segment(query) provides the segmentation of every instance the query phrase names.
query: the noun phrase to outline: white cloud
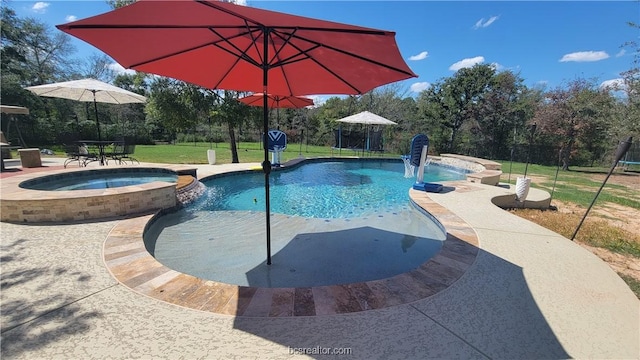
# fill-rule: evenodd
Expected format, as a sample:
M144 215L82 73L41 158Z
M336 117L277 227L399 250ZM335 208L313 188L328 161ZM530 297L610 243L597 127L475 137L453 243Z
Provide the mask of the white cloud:
M422 60L428 57L428 52L426 51L424 51L416 55L409 57L409 60L415 61L420 60Z
M558 61L562 62L591 62L603 60L609 58L609 55L604 51L586 51L582 52L577 52L566 54Z
M45 2L37 2L32 6L32 10L37 13L45 13L50 4Z
M235 4L245 6L247 5L247 1L245 0L231 0L233 1L229 1Z
M615 78L617 79L612 79L604 81L600 84L600 88L602 89L606 89L615 91L619 91L623 90L627 87L626 86L623 79L621 78Z
M410 89L412 92L419 93L425 90L432 86L431 85L429 82L416 82L418 83L413 83L410 87Z
M77 20L77 16L73 15L68 15L65 17L65 21L68 22L72 22Z
M136 70L126 69L119 64L117 63L112 63L106 66L106 67L111 70L117 74L125 74L132 75L136 73Z
M621 57L625 55L626 51L625 49L621 49L615 56L617 57Z
M482 18L477 21L473 28L475 29L484 28L488 27L489 26L496 21L499 17L500 16L491 16L486 22L484 18Z
M475 65L481 63L483 63L485 59L483 56L476 56L478 57L464 59L453 64L449 67L449 70L453 71L457 71L463 68L473 67Z
M501 71L505 69L506 68L502 65L496 62L492 63L491 62L491 66L497 71Z

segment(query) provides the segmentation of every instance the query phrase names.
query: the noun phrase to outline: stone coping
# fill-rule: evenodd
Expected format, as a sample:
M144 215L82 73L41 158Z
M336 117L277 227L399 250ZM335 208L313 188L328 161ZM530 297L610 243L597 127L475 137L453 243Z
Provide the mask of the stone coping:
M446 239L441 250L433 257L414 270L385 279L350 284L299 288L267 288L240 286L202 279L173 270L158 262L146 249L143 239L144 231L156 215L148 215L120 221L112 230L105 241L103 253L105 265L113 276L122 284L137 293L169 303L188 308L214 313L246 317L275 317L314 316L350 313L389 307L413 302L431 296L448 288L464 274L475 261L479 246L476 233L465 221L432 200L427 193L410 189L409 193L412 203L435 218L447 230ZM456 191L472 191L471 187L464 182L455 182Z
M440 157L445 158L456 159L471 163L479 164L487 170L501 170L501 164L497 162L490 160L463 155L453 154L441 154Z
M496 186L499 182L502 174L500 163L494 161L462 155L452 154L442 154L439 156L429 156L436 163L466 169L472 173L467 174L467 180L471 182Z

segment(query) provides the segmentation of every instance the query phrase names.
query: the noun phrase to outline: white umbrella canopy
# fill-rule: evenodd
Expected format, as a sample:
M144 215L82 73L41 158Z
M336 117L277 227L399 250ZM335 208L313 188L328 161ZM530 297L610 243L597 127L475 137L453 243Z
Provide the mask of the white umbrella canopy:
M112 85L93 79L83 79L81 80L70 81L27 87L26 89L40 96L68 99L84 102L95 102L115 104L138 103L143 103L147 101L146 97Z
M143 96L95 79L83 79L79 80L55 83L26 87L26 89L40 96L67 99L85 102L93 102L95 111L96 123L98 134L98 140L101 140L100 127L98 117L97 102L113 104L140 103L146 102L147 98Z
M396 125L397 123L380 116L367 111L364 111L357 114L353 115L337 120L338 122L351 123L363 124L370 125Z

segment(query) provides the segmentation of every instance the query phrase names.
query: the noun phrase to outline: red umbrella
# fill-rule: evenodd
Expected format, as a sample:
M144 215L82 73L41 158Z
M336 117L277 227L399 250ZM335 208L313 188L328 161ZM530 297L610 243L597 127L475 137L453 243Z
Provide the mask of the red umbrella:
M314 105L313 99L297 96L286 96L267 94L267 106L271 109L275 108L277 111L277 119L276 124L279 124L279 108L291 108L296 109ZM264 106L264 99L265 95L261 93L254 94L238 99L241 102L250 106Z
M94 45L126 68L175 78L210 88L288 95L325 94L362 94L382 85L416 76L402 59L392 32L314 19L211 0L176 0L172 1L140 0L132 4L97 16L57 26L61 30ZM267 257L267 264L271 264L270 247L269 176L271 169L265 140L264 156ZM268 133L268 101L264 96L264 133Z
M267 106L270 108L302 108L314 105L313 99L299 96L286 96L267 94ZM239 99L240 102L252 106L264 106L264 99L265 95L261 93L257 93Z

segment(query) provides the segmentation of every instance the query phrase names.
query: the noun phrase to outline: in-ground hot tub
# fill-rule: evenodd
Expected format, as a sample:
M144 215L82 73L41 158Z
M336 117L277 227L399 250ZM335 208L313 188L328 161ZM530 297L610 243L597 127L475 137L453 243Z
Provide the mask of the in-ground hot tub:
M168 169L144 167L133 167L131 168L119 168L64 170L53 171L45 174L39 173L16 176L3 179L0 188L0 220L6 222L60 222L107 218L150 212L175 207L177 203L176 190L176 182L170 179L177 179L177 173ZM71 190L52 190L59 184L73 188L73 182L90 184L83 189ZM109 187L109 179L118 179L120 186ZM103 186L96 185L94 179L102 179ZM129 177L133 182L121 181Z
M85 190L104 189L136 185L140 185L155 181L163 181L173 183L177 183L178 175L175 171L159 168L120 168L118 169L96 170L88 170L71 174L63 173L39 177L24 181L19 184L20 188L35 190L55 191L76 190Z

